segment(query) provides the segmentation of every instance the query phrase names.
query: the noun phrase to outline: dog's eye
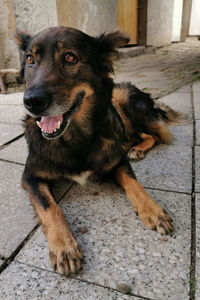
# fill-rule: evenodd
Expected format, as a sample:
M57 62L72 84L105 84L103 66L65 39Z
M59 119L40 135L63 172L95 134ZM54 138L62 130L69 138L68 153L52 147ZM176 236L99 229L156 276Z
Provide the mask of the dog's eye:
M71 65L76 63L78 59L77 58L73 53L69 52L67 52L66 54L65 52L64 61L65 63Z
M26 61L28 65L33 65L35 61L33 56L29 54L27 55L26 56Z

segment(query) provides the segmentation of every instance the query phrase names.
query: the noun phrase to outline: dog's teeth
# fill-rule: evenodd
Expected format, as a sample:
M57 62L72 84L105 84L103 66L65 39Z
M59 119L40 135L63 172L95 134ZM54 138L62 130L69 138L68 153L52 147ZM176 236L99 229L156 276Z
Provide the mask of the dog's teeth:
M40 126L40 122L38 121L36 121L37 125L41 128Z
M57 124L57 129L61 128L60 127L60 123L61 124L59 120Z

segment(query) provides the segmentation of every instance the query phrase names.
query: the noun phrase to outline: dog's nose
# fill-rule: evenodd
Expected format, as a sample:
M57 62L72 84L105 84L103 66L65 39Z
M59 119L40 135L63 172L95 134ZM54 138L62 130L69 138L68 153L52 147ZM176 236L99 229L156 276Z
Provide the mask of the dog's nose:
M51 103L52 101L51 93L46 89L38 87L32 87L25 92L24 97L24 104L27 109L31 112L37 115L39 115L46 110Z

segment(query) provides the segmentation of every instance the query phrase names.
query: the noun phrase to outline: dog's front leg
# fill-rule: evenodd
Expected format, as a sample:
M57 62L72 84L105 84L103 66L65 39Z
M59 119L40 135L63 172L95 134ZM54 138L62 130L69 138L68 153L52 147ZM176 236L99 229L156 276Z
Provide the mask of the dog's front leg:
M114 175L115 179L118 183L125 191L127 196L131 202L134 209L141 219L147 228L155 230L161 234L167 234L173 232L173 227L172 220L165 210L150 197L146 192L139 182L137 181L133 171L129 163L127 161L119 166L114 170Z
M29 193L30 198L31 202L35 209L40 219L49 244L49 255L50 261L55 271L64 274L76 273L81 267L82 253L80 247L74 237L65 219L62 211L60 207L55 202L47 184L35 178L28 176L24 175L22 181L22 185Z

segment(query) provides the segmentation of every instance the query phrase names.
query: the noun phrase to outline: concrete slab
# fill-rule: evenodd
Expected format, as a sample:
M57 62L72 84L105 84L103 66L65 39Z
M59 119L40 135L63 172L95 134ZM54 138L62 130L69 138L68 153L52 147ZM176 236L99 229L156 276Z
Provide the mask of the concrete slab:
M193 92L198 93L200 93L200 81L199 80L193 83Z
M190 93L183 93L175 92L166 96L159 99L159 100L167 105L168 105L173 109L181 113L186 114L189 120L192 120L192 110L191 97Z
M0 117L3 112L7 112L12 109L13 106L11 105L0 105ZM0 120L1 122L1 117Z
M179 145L192 146L193 142L193 124L191 123L186 124L188 125L173 126L169 126L169 128L171 131L173 135L172 145Z
M25 192L21 187L21 178L23 167L15 164L0 161L0 192L1 196L0 209L0 254L5 257L9 257L13 252L22 242L34 227L37 222L33 209L27 198L27 194Z
M8 124L0 123L0 128L1 132L0 139L0 146L5 145L3 144L7 143L18 136L22 134L23 134L24 131L22 126L15 124Z
M191 93L191 84L188 84L186 85L181 88L175 91L178 93Z
M167 192L152 190L147 190L152 196L169 211L175 222L176 231L173 237L163 237L156 233L145 228L134 212L131 205L121 189L114 184L109 183L99 184L91 183L84 187L74 186L61 202L61 206L68 221L83 250L86 264L84 265L83 272L76 277L84 281L92 282L102 286L116 288L116 283L123 282L132 288L132 293L138 295L152 299L170 299L174 300L189 299L190 245L190 236L191 232L190 219L190 196L184 194ZM51 271L48 259L48 248L47 243L40 227L17 256L15 261L22 262L31 266L35 266Z
M13 105L22 105L23 103L23 94L25 93L15 93L11 94L0 94L0 104Z
M121 300L129 299L142 300L140 298L128 295L124 295L116 291L114 291L108 288L104 288L97 285L85 282L80 281L75 279L70 279L60 275L51 273L41 269L27 266L22 264L16 263L12 263L2 274L0 280L1 299L4 300L25 300L29 299L34 300L38 299L49 300L72 300L70 299L79 300L104 300L123 299Z
M199 146L200 144L200 120L196 120L195 124L196 122L195 126L196 124L196 145Z
M24 119L25 115L25 110L23 105L18 105L20 106L15 106L14 108L10 108L7 112L3 111L5 112L0 113L0 123L17 124L23 125L22 124L22 120Z
M0 259L0 269L1 267L4 262L4 261Z
M196 300L199 300L200 298L200 194L196 194Z
M196 146L195 149L195 192L200 192L200 147L198 146Z
M161 189L172 191L176 191L181 192L190 193L192 188L192 171L191 167L192 161L192 150L190 146L168 145L159 145L154 148L147 153L146 158L140 161L134 161L131 163L132 167L136 174L137 178L145 187Z
M28 153L28 151L26 141L24 136L19 139L6 146L1 150L0 151L0 159L9 160L7 161L15 162L23 164L25 164Z
M60 200L67 192L71 187L72 186L72 182L67 180L61 180L58 182L54 183L51 187L52 193L56 202L60 201Z
M194 92L196 93L193 93L194 109L194 113L195 119L200 119L200 93Z

